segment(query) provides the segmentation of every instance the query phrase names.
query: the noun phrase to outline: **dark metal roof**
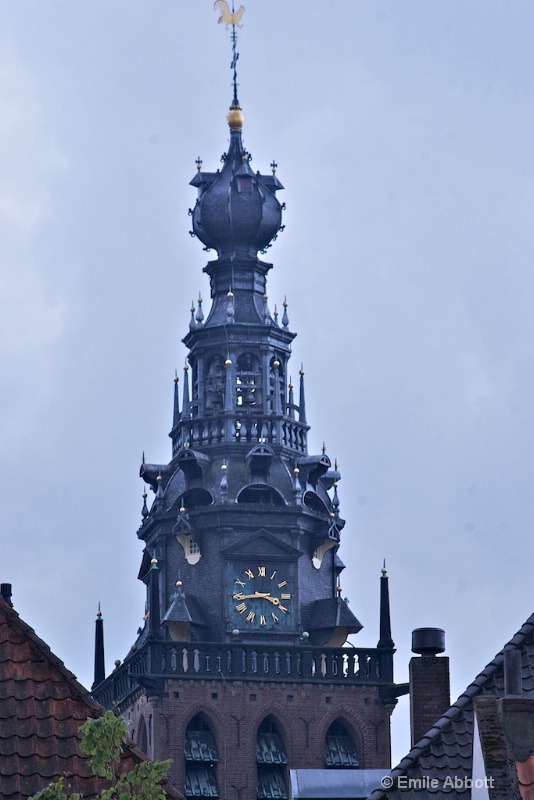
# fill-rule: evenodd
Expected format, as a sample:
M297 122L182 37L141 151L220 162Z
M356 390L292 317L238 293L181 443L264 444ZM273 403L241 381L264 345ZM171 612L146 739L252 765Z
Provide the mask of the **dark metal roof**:
M309 632L338 627L348 628L350 632L355 633L359 632L363 627L349 608L346 602L340 598L327 598L315 601L303 610L303 622L306 628Z
M464 692L390 774L395 783L390 790L377 790L371 794L370 800L385 798L389 800L421 800L430 796L434 800L468 800L472 795L466 779L472 777L473 755L474 698L485 695L500 697L504 696L504 674L503 665L505 649L520 649L522 660L522 685L523 695L534 697L534 613L515 635L467 688ZM420 779L420 788L397 788L400 776ZM454 777L461 779L462 788L455 788ZM429 786L430 779L437 779L437 786ZM447 777L453 778L448 785L444 782Z

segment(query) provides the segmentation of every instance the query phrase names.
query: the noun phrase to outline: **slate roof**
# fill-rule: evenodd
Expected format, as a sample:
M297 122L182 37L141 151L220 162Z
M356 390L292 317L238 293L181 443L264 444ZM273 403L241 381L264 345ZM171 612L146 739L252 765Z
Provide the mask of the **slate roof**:
M351 632L356 633L360 631L363 627L350 609L345 601L337 597L332 598L327 598L314 601L302 609L303 619L303 623L308 630L311 631L334 628L339 626L348 628Z
M474 700L477 696L503 697L504 693L504 683L503 654L505 649L517 649L521 651L522 673L522 686L524 695L534 697L534 613L517 633L467 688L464 692L390 774L395 783L390 790L375 790L370 796L370 800L422 800L427 797L436 800L469 800L471 793L469 788L454 789L454 778L458 776L466 787L465 778L472 778L473 750ZM397 780L401 775L413 779L421 779L420 788L397 788ZM437 787L431 787L429 779L437 779ZM453 779L448 786L444 785L448 775Z
M91 796L107 786L107 782L94 777L88 763L88 757L81 753L79 727L89 717L98 717L104 710L90 695L63 663L7 603L0 599L0 773L1 777L0 794L2 800L24 800L63 775L68 775L72 790ZM128 741L124 746L121 769L131 770L135 764L148 758L135 746L134 741ZM182 798L180 793L168 786L167 793L169 797Z

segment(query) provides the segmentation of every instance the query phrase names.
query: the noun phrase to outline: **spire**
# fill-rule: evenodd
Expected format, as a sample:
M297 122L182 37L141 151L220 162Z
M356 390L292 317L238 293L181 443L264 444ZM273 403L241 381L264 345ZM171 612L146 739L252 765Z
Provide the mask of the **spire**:
M174 392L173 415L173 424L172 426L174 430L180 421L179 396L179 380L177 370L175 370L174 383Z
M282 328L287 331L289 324L289 320L287 310L288 304L285 296L284 299L283 306L284 310L282 318Z
M377 646L381 648L394 649L394 643L391 637L390 605L389 598L389 593L388 578L385 559L381 570L380 589L380 638Z
M289 392L288 399L288 415L291 419L295 419L294 396L294 385L290 376L290 381L288 385Z
M99 602L95 625L95 642L94 665L94 681L92 687L93 688L105 680L104 636L103 619Z
M164 495L162 483L162 474L158 474L156 479L157 483L157 489L152 509L157 512L164 510Z
M304 377L305 373L302 364L299 372L300 378L300 385L299 408L299 421L302 423L306 423L305 391L304 388Z
M160 616L159 580L159 570L157 558L152 558L151 562L151 566L149 574L149 591L150 595L149 612L149 633L152 638L159 638L161 621Z
M143 521L145 521L149 514L148 508L147 505L147 494L146 490L144 490L142 495L143 499L143 504L141 513L142 515Z
M184 374L183 398L182 405L182 418L189 418L191 414L190 407L189 385L188 374L189 367L187 363L183 366Z
M197 327L201 327L203 324L204 318L204 314L202 308L202 304L203 300L199 291L198 304L198 308L195 319L197 324Z

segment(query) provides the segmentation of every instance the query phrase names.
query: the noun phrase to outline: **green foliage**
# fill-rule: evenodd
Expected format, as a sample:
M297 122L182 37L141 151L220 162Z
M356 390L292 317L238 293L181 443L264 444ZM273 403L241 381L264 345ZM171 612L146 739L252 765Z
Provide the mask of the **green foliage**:
M127 724L123 718L115 716L110 710L97 719L88 719L80 729L83 735L80 747L83 752L90 756L89 763L95 776L106 778L110 783L110 787L104 790L97 796L98 800L166 800L166 796L161 784L171 762L140 762L127 774L118 772L122 750L122 746L127 734ZM79 793L68 794L69 787L64 777L34 795L30 800L84 800Z

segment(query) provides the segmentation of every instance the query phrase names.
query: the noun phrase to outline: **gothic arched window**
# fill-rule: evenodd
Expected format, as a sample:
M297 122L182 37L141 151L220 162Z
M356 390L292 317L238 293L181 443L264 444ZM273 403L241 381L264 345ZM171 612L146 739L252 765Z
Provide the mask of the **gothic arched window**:
M288 797L286 774L287 770L287 757L283 741L273 716L269 716L259 726L257 734L257 796L259 800L267 800L273 798L283 799Z
M262 398L261 391L261 367L259 358L255 355L249 352L240 354L237 360L236 373L237 406L247 408L256 408L261 411Z
M360 767L355 745L346 727L341 720L337 720L331 724L327 732L325 744L325 766L328 768L338 768L347 769Z
M215 738L209 726L203 716L198 713L189 723L186 730L184 745L185 769L185 782L184 793L187 798L200 797L207 797L218 798L218 793L216 774L216 769L219 758Z

